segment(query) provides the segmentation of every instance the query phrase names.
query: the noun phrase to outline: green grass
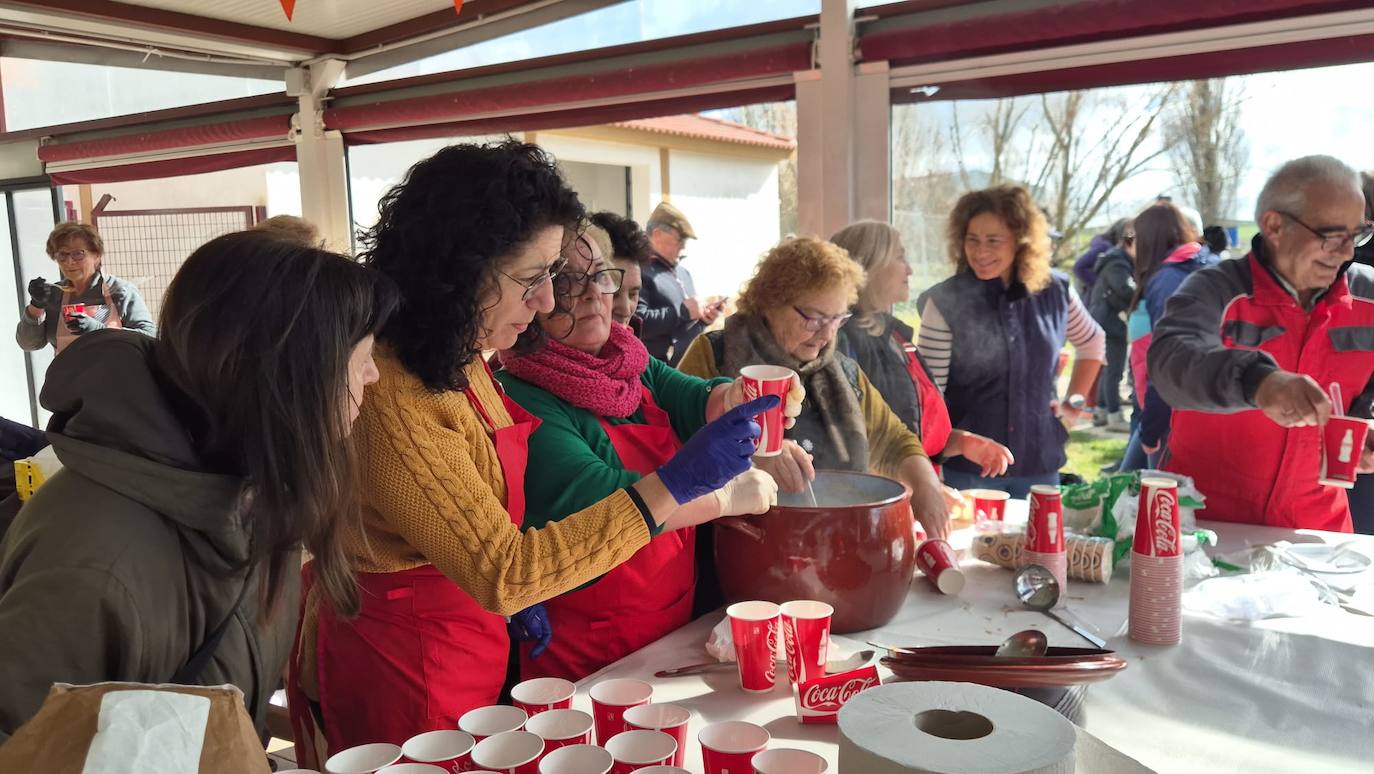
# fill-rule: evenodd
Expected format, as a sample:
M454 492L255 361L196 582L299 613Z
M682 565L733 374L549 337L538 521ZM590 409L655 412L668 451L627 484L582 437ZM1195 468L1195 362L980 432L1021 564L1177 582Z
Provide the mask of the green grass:
M1083 431L1073 431L1070 435L1066 448L1068 460L1064 470L1076 473L1091 482L1100 476L1100 470L1103 465L1115 462L1121 458L1124 452L1128 437L1123 434L1113 437L1105 438Z

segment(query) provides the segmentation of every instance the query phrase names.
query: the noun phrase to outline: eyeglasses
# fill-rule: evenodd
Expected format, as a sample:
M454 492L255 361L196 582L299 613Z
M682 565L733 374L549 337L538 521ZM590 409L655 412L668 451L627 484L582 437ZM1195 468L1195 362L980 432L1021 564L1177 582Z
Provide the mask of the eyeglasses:
M83 260L88 256L88 251L83 249L76 250L60 250L54 253L54 259L59 262L78 262Z
M617 268L600 270L592 273L572 272L560 273L555 280L555 292L560 295L569 295L574 296L583 294L590 285L603 294L613 294L622 287L625 270Z
M521 297L521 301L527 301L545 285L557 278L567 265L567 259L561 256L541 274L530 280L522 280L498 269L498 273L514 282L524 289Z
M1374 222L1367 221L1354 231L1349 231L1342 229L1315 229L1294 215L1283 211L1276 211L1281 215L1291 220L1310 232L1321 240L1321 248L1328 252L1335 252L1345 248L1347 244L1359 248L1369 242L1374 235Z
M794 311L803 319L803 328L809 331L819 331L828 327L842 325L852 317L851 313L833 316L810 315L799 307L793 306Z

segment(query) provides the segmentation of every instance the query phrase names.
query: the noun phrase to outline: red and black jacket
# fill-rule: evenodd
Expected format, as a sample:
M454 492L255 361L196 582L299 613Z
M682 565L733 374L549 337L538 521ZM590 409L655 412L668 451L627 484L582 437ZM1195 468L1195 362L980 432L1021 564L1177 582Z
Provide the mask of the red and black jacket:
M1341 407L1349 416L1374 417L1374 269L1353 263L1316 299L1311 310L1305 310L1269 266L1262 239L1256 237L1251 253L1245 259L1222 262L1195 272L1169 300L1163 318L1157 322L1148 356L1151 383L1174 409L1164 469L1191 476L1208 503L1203 518L1278 526L1351 532L1350 510L1344 490L1318 484L1321 461L1321 429L1314 427L1284 429L1257 410L1253 398L1260 381L1276 370L1307 374L1324 387L1337 381L1348 405Z

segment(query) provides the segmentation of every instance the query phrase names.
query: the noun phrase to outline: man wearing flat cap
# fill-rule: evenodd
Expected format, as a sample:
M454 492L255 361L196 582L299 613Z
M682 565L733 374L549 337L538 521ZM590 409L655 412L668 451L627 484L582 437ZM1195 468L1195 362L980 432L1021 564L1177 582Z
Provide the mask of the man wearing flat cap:
M665 201L658 205L646 222L646 231L656 259L643 268L643 285L637 307L637 314L642 320L641 338L651 355L675 366L691 342L718 317L721 311L721 305L703 304L696 295L693 278L679 263L685 259L684 248L687 239L697 238L684 213Z

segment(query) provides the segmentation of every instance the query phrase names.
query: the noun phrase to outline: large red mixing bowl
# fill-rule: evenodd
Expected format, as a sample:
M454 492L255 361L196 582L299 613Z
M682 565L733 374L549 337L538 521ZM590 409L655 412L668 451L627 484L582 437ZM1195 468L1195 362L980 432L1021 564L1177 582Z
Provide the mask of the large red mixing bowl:
M886 625L901 608L915 570L915 540L908 486L880 476L852 472L818 470L813 486L817 505L813 506L809 494L779 494L779 504L763 515L720 519L715 522L715 563L722 589L728 601L759 599L780 603L791 600L819 600L835 607L831 630L836 633L863 631Z

